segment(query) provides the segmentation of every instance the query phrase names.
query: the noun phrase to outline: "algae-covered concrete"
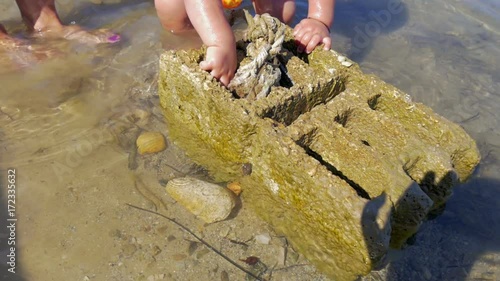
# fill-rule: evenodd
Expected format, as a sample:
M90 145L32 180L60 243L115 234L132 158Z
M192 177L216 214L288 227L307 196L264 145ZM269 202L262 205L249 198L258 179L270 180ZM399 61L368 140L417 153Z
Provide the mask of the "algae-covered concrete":
M453 185L468 178L479 161L479 154L475 143L461 127L436 114L428 107L411 101L409 96L376 77L363 74L357 66L333 51L316 50L310 55L296 56L289 30L280 59L293 85L273 86L268 96L254 101L237 97L197 66L204 56L205 50L167 51L161 56L159 84L160 99L169 125L170 136L193 160L207 168L217 181L241 181L243 188L243 203L250 205L279 232L285 234L294 247L303 254L322 271L336 280L350 280L367 273L382 260L390 245L398 248L415 232L431 210L443 204L450 195Z

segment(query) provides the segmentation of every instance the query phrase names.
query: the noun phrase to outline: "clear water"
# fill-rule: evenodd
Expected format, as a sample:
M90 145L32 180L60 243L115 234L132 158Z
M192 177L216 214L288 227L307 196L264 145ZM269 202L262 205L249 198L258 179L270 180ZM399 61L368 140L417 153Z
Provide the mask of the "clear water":
M111 28L126 38L122 43L109 47L88 48L65 42L35 42L36 46L57 50L53 58L40 63L27 60L29 66L16 72L0 67L0 167L3 187L9 168L16 168L16 213L18 220L16 231L16 274L12 275L1 267L1 280L219 280L225 271L232 280L244 280L245 275L212 253L206 253L203 246L195 247L190 236L162 219L127 208L125 202L148 208L155 205L153 197L161 198L168 206L168 211L236 259L256 255L273 266L284 246L281 238L273 237L269 246L249 242L246 248L229 240L248 241L257 234L273 232L244 206L235 219L215 226L202 226L167 198L159 181L198 171L173 145L160 157L139 157L139 169L130 171L127 138L136 126L169 132L161 120L155 89L157 59L163 48L198 47L197 37L179 38L166 33L160 27L151 1L79 1L59 0L58 7L64 21L76 23L88 28ZM379 76L410 94L414 100L426 104L445 117L460 124L476 140L482 155L482 161L471 181L456 188L442 215L425 223L405 249L391 252L391 263L382 270L369 275L365 280L498 280L500 260L500 126L498 115L500 108L500 4L497 0L389 1L338 0L332 37L335 49L354 59L365 71ZM0 1L0 20L15 36L26 37L14 1ZM327 280L311 266L301 266L275 272L272 280ZM2 228L0 252L2 267L7 262L9 233ZM295 22L306 15L307 1L300 0ZM2 187L1 220L6 221L6 190ZM149 117L136 118L149 111ZM298 263L307 263L299 257Z

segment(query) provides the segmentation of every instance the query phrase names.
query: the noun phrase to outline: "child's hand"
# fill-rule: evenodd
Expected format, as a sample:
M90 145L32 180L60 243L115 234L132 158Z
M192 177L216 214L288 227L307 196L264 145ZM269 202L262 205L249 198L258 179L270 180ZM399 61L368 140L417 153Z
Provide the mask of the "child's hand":
M310 18L306 18L301 21L294 29L293 34L298 45L297 51L300 53L304 51L309 54L314 50L316 46L320 44L324 44L324 49L328 51L331 47L331 40L330 36L329 29L326 24L317 19Z
M216 46L209 46L207 49L205 60L200 63L200 68L206 71L210 72L211 75L217 79L223 84L227 86L232 79L234 77L237 65L236 50L234 44L229 46L224 47Z

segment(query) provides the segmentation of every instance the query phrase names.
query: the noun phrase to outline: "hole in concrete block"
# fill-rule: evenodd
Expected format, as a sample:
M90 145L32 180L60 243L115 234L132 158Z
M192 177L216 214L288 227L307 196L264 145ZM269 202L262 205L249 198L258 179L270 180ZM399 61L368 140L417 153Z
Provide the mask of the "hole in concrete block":
M349 109L345 111L339 114L338 114L334 117L334 121L338 123L344 127L346 127L346 125L353 111L351 110L353 109Z
M382 95L378 94L374 96L369 99L368 102L369 107L373 110L377 110L378 102L379 104L379 99L381 96Z
M261 110L258 114L261 118L269 118L288 126L294 122L301 115L310 111L315 107L326 103L346 89L342 81L332 79L326 83L313 88L312 92L305 91L296 85L289 89L284 87L277 87L273 90L270 102L268 107Z
M313 150L310 146L314 139L315 131L311 131L311 132L300 137L300 139L296 141L296 144L303 148L308 156L312 157L316 160L335 176L343 180L351 186L356 192L360 197L370 200L371 199L368 193L358 184L346 176L339 170L333 165L324 160L322 156L317 152Z
M293 82L291 78L289 77L287 68L286 63L287 65L287 59L282 56L278 55L277 58L277 60L279 64L279 68L281 72L281 76L279 82L279 84L280 86L288 89L292 87L294 83Z

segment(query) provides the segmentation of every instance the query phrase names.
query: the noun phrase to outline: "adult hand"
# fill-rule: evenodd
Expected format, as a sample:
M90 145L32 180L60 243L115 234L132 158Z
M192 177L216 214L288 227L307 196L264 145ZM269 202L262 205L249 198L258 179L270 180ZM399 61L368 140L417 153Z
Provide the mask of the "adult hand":
M306 18L301 21L294 29L293 34L298 45L297 51L300 53L304 51L309 54L314 50L316 46L320 44L324 44L323 48L328 51L331 47L331 40L328 26L320 20L312 18Z
M236 50L234 45L225 47L215 46L209 46L207 49L205 60L200 63L200 68L206 71L210 72L211 75L220 81L223 85L227 86L234 76L236 69L237 65Z

